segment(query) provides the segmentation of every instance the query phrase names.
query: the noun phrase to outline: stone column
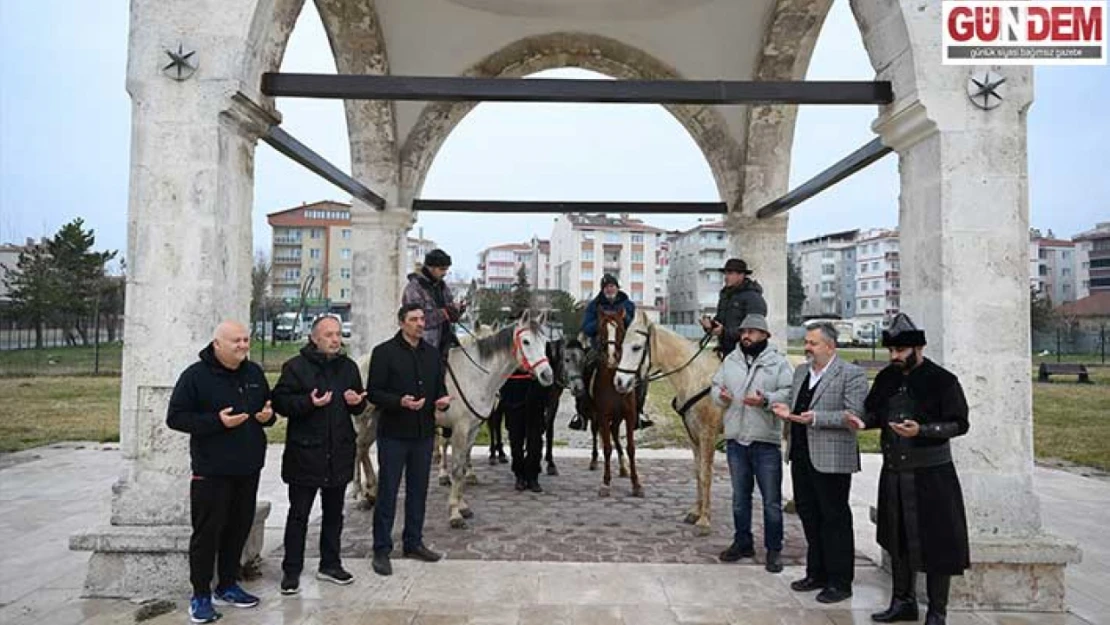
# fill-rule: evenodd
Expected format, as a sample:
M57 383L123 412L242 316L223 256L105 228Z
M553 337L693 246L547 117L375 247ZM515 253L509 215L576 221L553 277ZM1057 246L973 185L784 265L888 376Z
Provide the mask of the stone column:
M742 258L754 272L752 276L764 289L763 295L769 308L767 318L773 341L780 349L785 350L787 342L787 216L782 215L767 219L760 219L742 214L731 213L726 220L729 236L729 256ZM745 202L755 206L763 205L754 195L745 195Z
M133 104L128 239L128 276L120 420L121 445L125 466L113 490L110 525L72 536L71 549L92 551L85 588L88 595L120 597L180 596L189 594L187 549L191 532L188 499L190 468L187 436L164 426L169 396L179 374L194 361L222 319L248 320L252 250L253 160L257 137L278 120L276 113L258 105L242 94L240 82L223 77L236 75L243 37L236 33L252 5L247 3L226 4L226 11L208 20L185 8L169 13L162 2L133 2L128 85ZM184 32L183 48L204 43L192 58L201 68L187 80L177 81L159 73L168 58L164 50L180 42ZM263 501L255 518L258 532L270 507Z
M1079 557L1076 546L1043 533L1039 501L1032 488L1033 460L1028 258L1028 201L1026 171L1026 112L1033 98L1032 70L1021 67L996 68L1007 80L1007 99L995 110L984 111L972 105L965 92L969 68L947 67L919 79L916 97L895 102L875 123L876 131L900 156L901 309L925 329L929 344L925 354L960 377L970 406L970 433L953 441L953 451L963 487L971 540L972 569L953 582L952 605L982 610L1064 610L1064 567Z
M370 353L374 346L395 333L397 329L396 313L400 305L404 281L408 271L406 238L415 218L410 211L400 208L379 211L356 200L352 208L352 247L354 251L352 275L352 295L350 352L356 357Z

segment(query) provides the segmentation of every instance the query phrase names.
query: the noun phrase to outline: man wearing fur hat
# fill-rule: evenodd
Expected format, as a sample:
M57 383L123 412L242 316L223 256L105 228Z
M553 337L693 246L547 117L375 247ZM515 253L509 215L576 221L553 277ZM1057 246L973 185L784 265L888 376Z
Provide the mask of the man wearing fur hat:
M450 255L440 249L434 249L427 253L420 271L409 274L408 281L403 293L402 305L419 304L424 311L425 325L423 340L444 353L455 343L454 325L465 311L465 303L455 303L453 294L444 279L452 263Z
M943 625L946 620L950 575L960 575L970 564L965 510L959 480L951 457L949 439L965 434L969 428L967 403L958 377L921 355L926 344L924 332L916 327L907 315L899 313L883 335L883 346L889 349L891 363L878 374L866 400L864 417L845 416L853 429L882 427L881 445L884 459L879 482L877 534L879 543L892 557L892 595L889 609L870 615L874 622L914 621L919 617L915 589L916 571L924 571L927 576L928 611L925 625Z

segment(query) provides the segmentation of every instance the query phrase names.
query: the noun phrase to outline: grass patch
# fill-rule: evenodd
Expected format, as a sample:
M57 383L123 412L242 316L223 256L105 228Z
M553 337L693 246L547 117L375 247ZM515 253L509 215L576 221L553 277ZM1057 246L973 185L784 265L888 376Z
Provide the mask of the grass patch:
M122 342L101 344L98 349L93 346L59 347L32 349L0 350L0 377L64 376L87 375L117 375L121 372L122 354ZM251 358L266 370L278 372L285 361L296 355L304 344L303 342L279 342L276 346L268 343L264 346L256 340L252 345Z
M1099 368L1090 371L1091 384L1078 384L1066 381L1070 376L1061 376L1059 381L1044 383L1033 382L1033 399L1035 420L1034 435L1034 446L1036 457L1044 459L1058 459L1110 471L1110 386L1110 370Z
M60 378L52 377L0 379L0 397L5 397L3 415L0 419L0 452L16 451L60 441L73 440L110 442L119 440L119 378L91 377Z

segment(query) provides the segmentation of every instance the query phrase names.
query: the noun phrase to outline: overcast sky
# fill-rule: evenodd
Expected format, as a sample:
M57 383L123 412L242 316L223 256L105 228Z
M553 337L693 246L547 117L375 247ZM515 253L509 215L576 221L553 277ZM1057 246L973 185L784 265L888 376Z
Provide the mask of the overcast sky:
M29 236L51 235L60 225L80 215L96 230L98 247L125 250L129 146L130 102L124 89L128 27L127 3L83 0L0 0L0 242L18 242ZM483 104L476 108L447 139L432 166L421 197L559 200L719 200L708 166L690 136L659 106ZM1066 238L1110 217L1110 182L1105 172L1110 158L1110 122L1105 112L1110 98L1110 68L1037 68L1036 100L1029 115L1031 224ZM897 225L897 160L893 155L791 212L789 239L795 240L842 229ZM793 148L792 185L801 182L871 139L875 107L802 107ZM551 216L499 216L427 214L416 225L454 255L458 274L473 275L476 251L487 245L550 235ZM265 213L320 199L348 200L341 192L260 143L256 158L255 248L270 248ZM819 39L808 79L872 79L873 75L846 0L836 0ZM290 132L346 170L350 164L341 102L281 99L278 104ZM326 38L312 4L308 3L289 44L284 71L335 72ZM690 227L693 217L648 217L649 223L667 228ZM556 70L564 76L579 70Z

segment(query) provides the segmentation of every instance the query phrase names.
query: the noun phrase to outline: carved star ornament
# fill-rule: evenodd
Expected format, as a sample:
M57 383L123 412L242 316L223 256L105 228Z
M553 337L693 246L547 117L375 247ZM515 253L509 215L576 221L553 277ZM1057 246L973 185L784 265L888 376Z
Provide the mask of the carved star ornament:
M179 44L177 51L170 49L165 49L165 54L169 59L169 63L162 67L162 73L172 79L179 81L183 81L189 78L196 72L198 64L195 56L196 50L185 52L183 44Z
M979 70L972 73L969 77L967 85L968 98L978 107L985 110L990 110L1000 105L1004 99L1006 78L991 70Z

